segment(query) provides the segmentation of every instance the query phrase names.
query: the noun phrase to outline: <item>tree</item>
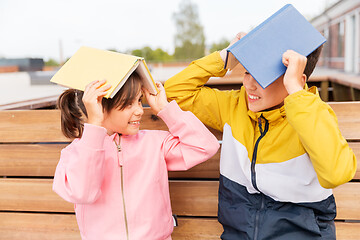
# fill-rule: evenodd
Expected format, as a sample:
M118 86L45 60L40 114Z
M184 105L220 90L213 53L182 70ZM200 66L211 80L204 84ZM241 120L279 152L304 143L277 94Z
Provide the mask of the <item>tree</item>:
M205 38L204 34L203 27L200 22L199 18L197 5L193 4L188 0L183 0L179 6L179 11L173 14L173 19L174 17L177 32L175 36L175 47L174 58L180 60L196 59L204 56L205 52Z
M174 58L170 55L165 51L160 48L158 48L153 51L154 61L167 62L172 60Z
M59 63L55 60L51 58L49 60L45 62L45 66L59 66Z
M154 59L153 55L153 51L150 47L146 46L141 49L137 49L132 51L131 54L137 56L145 58L146 61L150 61Z
M140 49L136 49L131 51L131 54L137 56L143 57L148 62L163 62L170 61L172 60L172 56L171 56L166 52L160 48L155 49L157 50L153 50L149 47L147 46Z
M216 43L213 43L210 48L210 53L220 50L221 50L227 47L230 43L229 41L225 39L221 39L220 42Z

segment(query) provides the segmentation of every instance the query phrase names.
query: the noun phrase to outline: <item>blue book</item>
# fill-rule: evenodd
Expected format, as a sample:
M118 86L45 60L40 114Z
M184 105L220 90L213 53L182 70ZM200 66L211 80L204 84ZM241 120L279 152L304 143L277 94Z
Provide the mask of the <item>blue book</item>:
M228 48L227 58L224 66L228 69L231 64L232 54L264 89L265 88L286 72L286 68L282 62L282 55L287 50L293 50L305 56L307 56L327 40L290 4L287 4L263 22L234 44Z

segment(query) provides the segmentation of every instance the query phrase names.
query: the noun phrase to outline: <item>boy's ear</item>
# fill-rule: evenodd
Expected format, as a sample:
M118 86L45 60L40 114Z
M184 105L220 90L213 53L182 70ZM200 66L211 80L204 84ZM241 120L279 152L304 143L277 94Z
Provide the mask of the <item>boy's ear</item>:
M306 75L304 74L303 73L301 80L303 84L304 87L307 81L308 80Z

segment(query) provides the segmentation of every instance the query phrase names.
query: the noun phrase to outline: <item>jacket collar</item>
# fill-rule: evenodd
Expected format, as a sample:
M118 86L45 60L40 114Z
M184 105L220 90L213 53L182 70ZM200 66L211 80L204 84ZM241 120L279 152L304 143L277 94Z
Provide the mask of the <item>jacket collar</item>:
M250 110L248 110L248 114L252 120L253 119L256 122L258 122L258 119L262 116L269 121L269 124L275 124L282 120L286 118L285 106L283 104L283 106L277 109L271 110L269 111L253 112ZM304 90L305 90L314 94L318 94L317 88L315 87L308 88L307 84L305 84Z
M283 105L282 107L270 111L254 112L250 110L248 110L248 114L253 120L257 122L260 117L262 116L269 121L269 125L270 124L276 123L282 120L286 117L285 108Z

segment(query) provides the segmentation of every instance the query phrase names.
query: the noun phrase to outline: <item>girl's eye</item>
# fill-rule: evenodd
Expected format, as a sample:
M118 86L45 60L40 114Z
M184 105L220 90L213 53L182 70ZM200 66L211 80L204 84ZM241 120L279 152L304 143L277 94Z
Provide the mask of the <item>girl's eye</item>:
M250 73L246 71L244 74L246 74L246 75Z

